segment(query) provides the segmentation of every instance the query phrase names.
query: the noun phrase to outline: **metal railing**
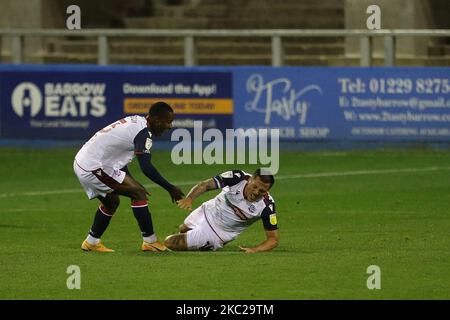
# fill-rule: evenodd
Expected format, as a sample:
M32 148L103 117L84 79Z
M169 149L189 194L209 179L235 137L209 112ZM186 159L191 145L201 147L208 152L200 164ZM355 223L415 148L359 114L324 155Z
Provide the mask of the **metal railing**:
M212 37L266 37L271 38L272 66L282 66L284 58L282 39L294 37L355 37L360 38L360 66L372 66L372 39L376 37L384 37L384 57L386 66L394 66L396 58L396 37L450 37L450 30L437 29L417 30L413 29L409 30L388 29L371 31L365 30L353 30L325 29L317 30L299 29L291 30L287 29L259 30L166 30L122 29L124 30L110 29L63 30L57 29L0 29L0 36L11 36L13 64L19 64L23 63L23 37L72 37L96 37L98 42L97 60L99 65L108 65L109 59L108 37L165 37L184 38L184 66L194 66L196 62L195 38Z

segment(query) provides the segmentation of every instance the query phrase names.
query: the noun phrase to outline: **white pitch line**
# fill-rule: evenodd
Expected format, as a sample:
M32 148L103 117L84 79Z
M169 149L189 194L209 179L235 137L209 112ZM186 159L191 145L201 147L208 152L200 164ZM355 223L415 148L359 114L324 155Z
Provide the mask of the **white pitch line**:
M450 167L426 167L422 168L414 168L392 169L365 170L334 172L314 173L293 175L278 177L277 179L287 179L308 178L331 177L343 176L364 175L390 174L391 173L411 173L418 172L437 171L450 170Z
M331 172L311 173L307 173L294 175L276 176L276 180L307 178L337 177L344 176L373 175L397 173L409 173L433 171L441 171L450 170L450 167L426 167L422 168L414 168L392 169L366 170ZM22 196L37 196L50 195L74 193L82 192L82 187L76 189L56 190L23 192L19 193L0 193L0 198L4 198ZM173 183L180 186L193 185L200 181L185 181L183 182ZM147 188L155 188L159 186L153 184L151 185L143 185Z

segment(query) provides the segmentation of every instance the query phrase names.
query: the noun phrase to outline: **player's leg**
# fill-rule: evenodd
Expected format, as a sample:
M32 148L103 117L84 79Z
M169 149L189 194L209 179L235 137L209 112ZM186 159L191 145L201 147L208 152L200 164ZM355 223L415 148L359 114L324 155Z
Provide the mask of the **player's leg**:
M184 222L180 225L179 226L179 233L185 233L193 229L201 223L204 219L202 208L202 205L195 209L185 218Z
M201 213L198 207L189 214L183 223L179 227L179 233L168 236L163 243L170 249L176 251L184 251L188 250L187 243L186 239L187 237L186 233L197 225L201 218Z
M120 204L120 200L119 195L116 191L109 193L104 197L100 196L97 197L100 201L104 209L109 211L113 214L115 213Z
M191 212L180 227L180 233L168 236L165 240L165 245L172 250L176 251L197 250L203 251L208 250L214 250L216 246L220 245L214 235L211 233L212 231L206 221L205 218L202 205Z
M100 239L107 228L109 224L111 219L118 207L120 203L119 195L115 191L104 196L97 196L101 203L99 207L96 212L93 223L86 239L87 245L85 242L82 246L82 249L88 251L96 251L111 252L105 248L101 243ZM91 248L91 246L100 246L103 248Z
M215 240L210 233L207 232L206 226L200 226L195 228L184 233L180 233L168 236L165 240L164 243L168 248L174 251L204 251L215 250Z
M114 190L119 194L131 198L131 205L133 213L137 221L141 231L143 239L143 243L141 249L144 251L150 251L157 252L166 251L167 249L162 243L158 242L154 230L150 212L148 208L147 194L148 194L144 187L130 176L126 175L122 182L114 186Z
M82 243L81 248L86 251L113 252L113 250L107 248L101 243L100 238L109 224L111 218L119 204L119 198L117 194L114 194L112 189L103 183L91 172L83 169L74 162L74 171L77 176L89 199L97 198L102 202L95 214L94 221L90 231L86 239Z
M184 251L188 250L186 238L187 238L187 234L185 233L177 233L179 234L174 234L167 237L166 238L164 242L165 246L170 249L174 251Z
M187 241L187 237L186 233L194 228L199 225L199 224L203 218L202 213L200 207L194 210L188 215L183 223L179 227L179 233L168 236L163 243L170 249L176 251L184 251L188 250Z

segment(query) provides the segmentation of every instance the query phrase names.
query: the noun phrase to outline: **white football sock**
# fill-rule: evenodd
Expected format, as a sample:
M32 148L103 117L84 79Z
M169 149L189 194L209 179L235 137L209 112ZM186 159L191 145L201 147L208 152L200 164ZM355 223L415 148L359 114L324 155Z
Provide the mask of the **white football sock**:
M157 239L157 238L155 234L150 235L152 236L147 237L143 237L143 240L148 243L152 243L158 240Z
M89 233L86 239L87 242L92 245L97 245L100 241L100 239L98 238L96 238L92 236Z

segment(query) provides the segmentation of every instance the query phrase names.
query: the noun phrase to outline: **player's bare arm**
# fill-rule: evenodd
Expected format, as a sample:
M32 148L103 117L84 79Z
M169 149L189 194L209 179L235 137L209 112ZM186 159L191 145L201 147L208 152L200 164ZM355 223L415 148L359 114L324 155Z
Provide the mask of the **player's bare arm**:
M211 178L212 179L205 180L200 182L192 188L188 194L184 199L177 201L178 206L182 209L191 210L192 210L192 204L194 200L204 193L208 191L217 189L217 187L213 179Z
M258 252L269 251L273 249L277 246L278 246L279 240L278 230L265 230L266 236L266 240L258 245L258 246L251 248L250 248L239 246L240 249L246 253L254 253Z

